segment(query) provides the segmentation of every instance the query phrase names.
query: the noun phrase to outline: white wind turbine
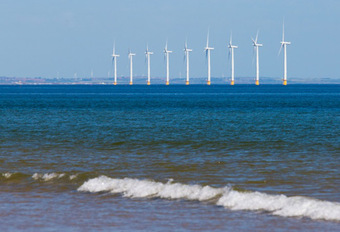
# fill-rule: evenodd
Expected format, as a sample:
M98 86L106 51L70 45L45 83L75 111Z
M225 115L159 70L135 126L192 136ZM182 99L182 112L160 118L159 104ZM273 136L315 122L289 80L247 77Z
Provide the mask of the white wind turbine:
M284 51L284 70L283 85L287 85L287 51L286 48L288 47L286 46L291 44L291 42L289 42L285 41L284 36L284 23L283 26L283 30L282 37L281 46L279 51L279 55L280 54L282 47Z
M231 54L231 85L234 85L234 49L237 48L238 48L238 46L232 45L232 36L231 34L229 44L228 46L229 50L229 54Z
M165 45L164 53L166 57L166 85L169 85L169 54L173 52L169 50L168 49L168 45L166 41L166 47Z
M189 55L191 51L192 53L192 49L189 49L187 46L187 41L185 44L184 53L185 51L186 65L186 85L189 85Z
M151 79L150 76L150 55L154 54L152 53L154 52L149 51L148 46L147 47L146 52L145 52L148 64L148 76L147 85L150 85L151 84L150 79Z
M209 33L208 31L207 39L207 43L205 48L204 49L206 53L206 56L208 60L208 76L207 85L210 85L211 83L211 73L210 75L211 70L210 63L210 51L215 49L213 47L209 47Z
M258 43L257 40L258 42L258 31L255 39L255 40L252 38L254 48L256 51L256 80L255 84L258 85L259 85L259 47L262 47L263 45Z
M128 56L128 57L130 61L130 80L129 84L132 85L133 83L133 56L137 55L136 54L131 52L132 51L129 51Z
M113 46L112 61L114 64L114 85L117 85L117 57L121 56L115 53L115 43Z

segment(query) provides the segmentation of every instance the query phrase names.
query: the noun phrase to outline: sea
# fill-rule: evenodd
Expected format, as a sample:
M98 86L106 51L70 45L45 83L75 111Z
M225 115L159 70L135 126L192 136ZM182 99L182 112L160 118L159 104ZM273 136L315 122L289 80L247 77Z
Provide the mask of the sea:
M44 85L0 86L0 231L309 231L340 231L340 85L294 85L210 85L150 85Z

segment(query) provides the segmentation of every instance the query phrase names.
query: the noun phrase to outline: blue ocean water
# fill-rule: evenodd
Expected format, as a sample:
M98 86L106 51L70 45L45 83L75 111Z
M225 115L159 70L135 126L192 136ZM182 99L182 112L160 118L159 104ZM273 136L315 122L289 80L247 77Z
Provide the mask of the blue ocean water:
M340 226L340 85L242 85L228 86L224 85L206 86L202 85L106 86L0 86L0 231L30 230L35 231L98 231L191 231L337 231Z

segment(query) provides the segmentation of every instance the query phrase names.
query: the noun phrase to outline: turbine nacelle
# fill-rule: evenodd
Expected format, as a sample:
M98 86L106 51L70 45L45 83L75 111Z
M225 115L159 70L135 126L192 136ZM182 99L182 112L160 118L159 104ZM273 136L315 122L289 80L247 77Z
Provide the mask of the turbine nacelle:
M228 48L232 49L237 48L239 47L234 45L233 45L230 43L229 42Z
M164 51L165 54L170 53L174 52L166 49L168 48L165 48Z
M283 42L279 42L283 45L291 45L291 42L281 41Z
M146 50L145 54L148 55L150 55L154 54L154 53L147 50Z
M131 53L131 51L128 55L129 58L132 58L130 57L137 55L135 53Z
M264 45L262 44L256 43L258 42L253 40L253 46L256 47L261 47Z
M205 47L204 49L205 51L210 50L214 50L214 48L210 47Z

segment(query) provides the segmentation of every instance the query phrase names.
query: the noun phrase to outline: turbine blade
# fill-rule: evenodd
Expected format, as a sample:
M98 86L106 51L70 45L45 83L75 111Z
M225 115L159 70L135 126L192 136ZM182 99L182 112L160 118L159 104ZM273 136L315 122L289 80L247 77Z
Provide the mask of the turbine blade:
M282 38L282 42L284 42L284 21L283 23L283 29Z
M258 29L256 36L255 42L257 43L258 39L259 30Z
M207 38L207 42L206 47L210 46L209 45L209 30L208 28Z
M281 49L282 51L283 44L281 44L278 54L278 57L281 53Z
M251 36L251 39L253 43L254 47L256 43L256 42Z

